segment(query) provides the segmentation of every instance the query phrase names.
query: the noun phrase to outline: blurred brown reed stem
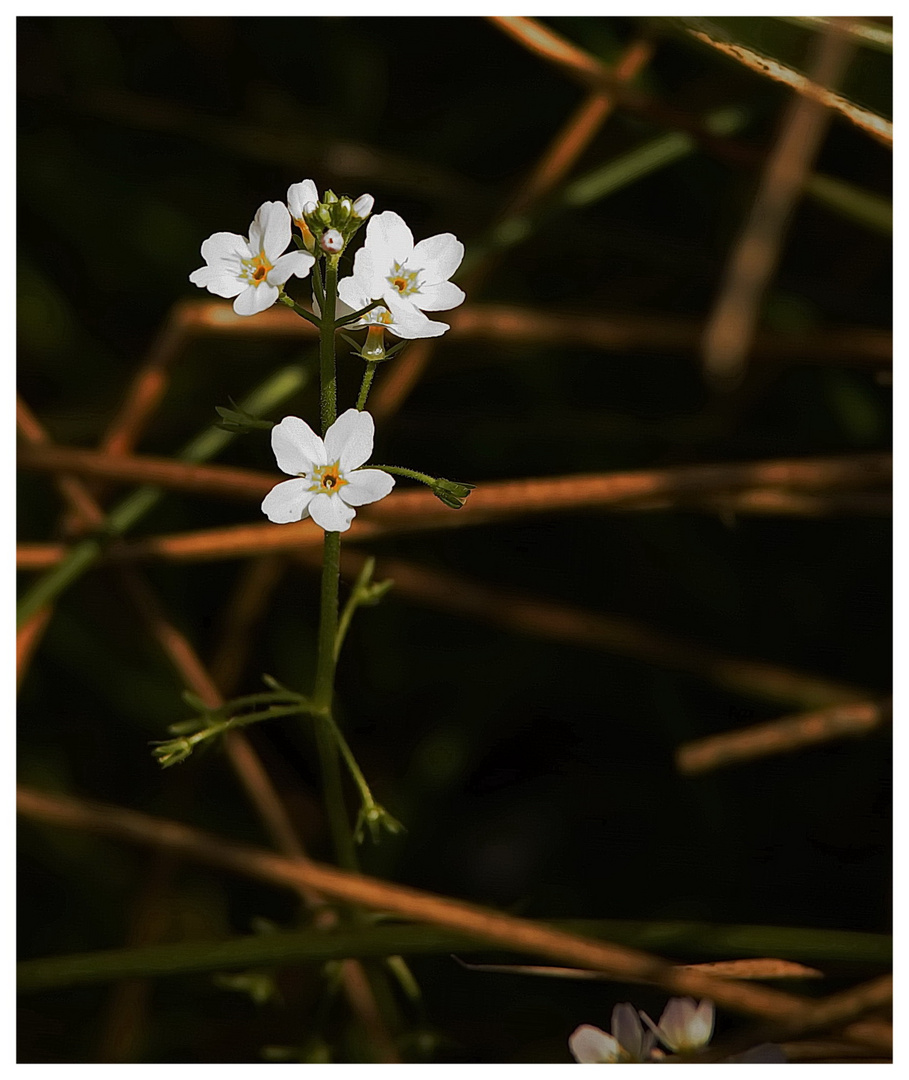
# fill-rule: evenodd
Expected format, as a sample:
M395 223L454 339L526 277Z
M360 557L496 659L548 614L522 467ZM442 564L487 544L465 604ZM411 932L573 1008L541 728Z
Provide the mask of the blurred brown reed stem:
M559 131L533 169L499 217L499 225L527 213L551 192L567 176L613 111L615 104L615 95L611 89L597 88L581 105ZM371 412L381 421L394 414L401 406L423 374L437 347L436 339L423 339L406 350L378 384L370 405ZM616 64L614 78L619 85L631 82L648 62L652 54L650 42L635 40L625 51ZM465 291L477 293L498 260L498 253L493 249L464 276L462 283ZM456 323L452 321L452 331L456 333Z
M398 490L363 513L363 520L383 524L412 518L419 527L449 527L520 517L539 512L573 510L762 489L815 493L890 484L892 464L889 454L875 453L822 458L784 459L682 466L665 469L571 475L488 482L477 487L463 508L453 513L424 487ZM146 456L109 458L96 451L47 446L24 447L20 454L20 466L53 472L65 469L77 474L245 500L262 498L280 479L279 475L226 466L185 464L171 459ZM290 526L259 526L264 535L275 530L299 531ZM350 532L355 536L360 516Z
M211 674L216 684L226 696L232 695L241 678L257 625L269 606L273 593L283 579L287 566L287 559L280 555L266 555L251 559L241 570L233 590L224 604L221 620L221 634L210 665Z
M785 234L793 211L830 123L831 115L814 97L795 97L786 109L777 141L769 156L754 203L744 228L734 247L719 297L704 334L704 366L707 377L723 388L735 385L742 377L754 334L764 294L779 261ZM823 84L838 82L845 72L854 50L853 42L843 36L829 33L822 38L817 59L812 65L812 77Z
M617 313L604 317L580 311L543 310L515 305L470 303L445 314L458 341L485 341L519 346L578 345L610 351L647 350L679 350L696 353L704 334L702 321L659 315L628 315ZM760 330L754 339L755 359L881 367L892 363L892 334L873 328L845 326L803 334ZM235 315L229 304L220 301L190 300L174 305L188 336L267 337L296 337L316 339L316 329L283 306L270 308L251 319Z
M580 311L542 311L515 305L474 304L453 311L450 321L459 341L479 340L515 346L583 346L607 351L650 350L696 351L703 337L703 323L697 320L655 315L639 316L616 314L603 317ZM807 335L783 333L764 330L757 332L754 343L755 359L792 361L878 367L892 364L892 337L887 331L846 326L830 330L813 331Z
M735 60L756 73L787 86L807 101L819 106L829 114L836 113L885 146L892 147L893 127L891 122L865 109L827 88L838 81L836 74L831 75L819 65L806 76L748 48L697 29L688 27L686 32L693 38ZM826 30L826 41L844 42L850 50L856 45L855 40L840 32L836 22L848 24L850 20L830 20Z
M290 859L267 851L237 844L174 821L156 818L121 807L49 794L22 786L17 789L18 812L34 821L96 833L129 842L162 847L245 876L296 889L303 885L337 899L463 932L480 939L612 974L619 981L630 980L659 986L671 993L712 998L721 1008L786 1024L788 1029L842 1023L873 1008L883 1000L882 986L877 985L816 1002L744 982L736 982L695 971L680 971L662 958L640 951L582 937L485 908L316 863Z
M53 479L67 505L86 528L95 528L103 522L103 512L97 507L81 481L68 473L60 472ZM37 649L52 615L52 606L46 606L35 613L17 632L17 688L21 686L32 657ZM50 437L38 419L21 397L17 394L16 409L16 420L17 430L30 446L51 446Z
M537 638L568 643L683 672L738 693L762 699L810 707L867 699L868 692L842 683L768 663L731 657L711 648L672 637L627 618L590 612L513 590L490 587L458 575L429 569L408 561L383 557L377 560L377 575L394 582L393 594L439 609L456 613ZM365 557L347 550L342 553L342 575L352 580L360 570ZM314 551L300 551L297 558L312 569L317 563Z
M146 1019L150 985L148 978L135 977L120 980L111 990L101 1021L98 1057L100 1063L132 1063L138 1054ZM160 941L165 935L168 922L167 895L178 861L172 852L160 850L153 853L137 895L133 898L129 929L126 936L126 945L135 947Z
M679 508L715 514L728 521L740 514L816 518L828 516L887 515L893 511L890 494L873 492L851 492L820 495L782 491L768 488L709 495L647 499L611 506L609 510L619 512L643 512ZM250 525L148 538L117 548L116 559L160 558L177 561L196 561L208 559L224 559L262 554L263 549L277 552L294 550L298 545L309 546L319 543L319 536L308 526L282 537L278 528ZM348 542L363 542L379 536L422 531L429 528L443 528L450 524L442 517L421 523L408 517L397 524L382 524L362 520L354 525L353 534L346 537ZM24 571L45 569L58 563L68 550L64 545L45 542L19 544L17 548L17 568ZM482 524L478 518L469 523Z
M800 714L692 741L681 745L676 752L676 766L684 775L697 775L734 764L774 755L792 752L845 737L862 737L881 727L892 719L892 699L884 701L850 703Z
M709 963L674 965L677 971L693 971L724 978L752 980L771 979L809 979L823 978L823 972L795 962L771 958L756 958ZM610 979L611 975L585 969L535 965L469 963L456 957L461 966L474 971L529 975L554 978L601 981Z
M698 123L685 114L620 84L600 60L533 18L513 16L491 16L489 20L531 53L560 68L568 75L583 84L611 88L616 95L621 106L663 124L692 134L706 145L715 145L724 141L709 136ZM723 41L685 26L686 32L698 40L717 49L761 74L785 83L807 98L817 101L827 108L835 111L867 134L886 145L892 145L892 123L862 108L776 62L735 44Z
M66 545L57 543L34 542L36 543L17 543L17 553L16 564L18 570L42 570L54 565L64 557L68 549ZM34 636L30 647L34 648L39 643L35 639L38 620L36 613L30 633ZM27 631L27 624L22 627L17 635L17 642ZM48 618L51 611L47 608Z
M185 342L193 325L193 312L184 305L177 304L171 308L149 351L146 361L135 375L122 404L111 421L100 445L99 451L113 457L128 454L136 447L146 425L161 403L168 385L168 369Z
M52 615L52 610L50 606L45 606L39 610L17 630L16 643L16 675L17 691L20 687L29 667L32 658L43 636Z

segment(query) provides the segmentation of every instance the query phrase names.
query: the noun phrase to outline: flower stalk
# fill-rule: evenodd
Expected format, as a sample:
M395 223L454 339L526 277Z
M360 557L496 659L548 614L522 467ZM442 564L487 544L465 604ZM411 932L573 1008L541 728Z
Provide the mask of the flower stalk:
M338 596L340 576L340 532L326 531L324 537L317 661L313 698L315 707L323 712L316 717L316 743L322 771L326 805L336 856L340 865L346 869L358 870L358 861L344 800L337 741L339 733L332 715L334 677L336 664L335 645L338 633ZM335 336L335 321L338 275L338 256L329 254L325 260L324 292L321 304L320 351L320 382L321 416L323 437L336 419L337 411Z

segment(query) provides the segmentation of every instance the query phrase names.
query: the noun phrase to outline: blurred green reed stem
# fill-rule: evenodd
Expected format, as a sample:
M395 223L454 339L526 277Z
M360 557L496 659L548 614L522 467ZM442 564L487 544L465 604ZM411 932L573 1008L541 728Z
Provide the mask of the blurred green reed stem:
M53 600L80 577L102 554L110 540L122 536L156 505L164 493L160 487L146 486L136 490L110 511L105 520L100 535L84 539L74 544L62 561L43 575L24 593L17 606L17 625L21 625L39 609ZM250 393L240 404L240 409L256 416L269 412L301 390L308 380L308 373L303 367L295 365L278 371ZM189 442L177 456L178 460L193 464L202 463L219 454L237 435L212 425Z
M483 242L474 245L464 260L459 275L469 272L491 253L503 251L522 242L546 222L565 210L580 210L696 152L700 146L694 137L683 132L671 132L650 141L565 185L561 193L538 212L508 217L495 226ZM805 183L805 194L834 212L874 231L888 235L892 232L892 204L887 199L841 180L821 174L812 174ZM751 111L743 108L729 107L711 113L704 120L704 128L715 137L728 137L742 130L751 118Z
M333 929L330 935L318 930L250 936L219 942L191 942L109 950L21 961L17 966L18 990L24 992L108 981L135 976L161 976L265 966L282 967L304 962L322 962L347 958L378 958L393 955L440 954L476 950L508 951L459 933L427 925L375 925ZM558 929L605 940L628 947L721 959L768 956L805 961L832 961L871 964L890 964L893 944L888 935L823 929L675 922L649 922L606 920L552 920L549 924Z

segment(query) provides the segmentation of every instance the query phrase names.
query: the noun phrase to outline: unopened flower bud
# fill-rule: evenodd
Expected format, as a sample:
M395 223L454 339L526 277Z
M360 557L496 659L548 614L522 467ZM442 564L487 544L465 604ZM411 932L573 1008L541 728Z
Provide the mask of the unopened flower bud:
M362 219L368 217L372 210L375 202L374 197L369 194L363 194L354 201L352 210L355 217Z
M322 249L330 254L336 254L342 250L344 246L344 240L340 232L336 229L329 229L324 232L320 242Z
M314 201L309 201L303 205L302 210L303 214L307 216L311 215L316 211L318 204Z

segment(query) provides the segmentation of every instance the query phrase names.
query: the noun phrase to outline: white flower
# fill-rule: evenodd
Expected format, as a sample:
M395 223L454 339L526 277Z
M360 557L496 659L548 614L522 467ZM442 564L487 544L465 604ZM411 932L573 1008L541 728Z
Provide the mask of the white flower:
M388 307L378 306L357 320L346 325L350 328L359 328L371 326L381 326L400 338L408 340L440 336L450 327L446 324L429 319L418 309L393 299L385 300ZM338 288L337 316L342 316L364 308L378 298L369 295L355 276L340 280Z
M362 220L369 216L374 206L374 197L368 193L364 193L355 200L352 207L352 212L354 216Z
M590 1025L582 1025L569 1037L569 1048L578 1063L640 1063L650 1061L656 1037L644 1028L636 1010L629 1002L614 1006L611 1021L612 1035Z
M647 1014L642 1012L641 1016L653 1032L668 1049L675 1053L684 1053L694 1051L708 1044L713 1034L715 1016L713 1002L706 999L697 1004L693 998L671 998L662 1012L659 1023L655 1025Z
M313 212L319 202L319 196L317 188L313 180L307 179L290 186L287 193L287 201L290 215L296 225L305 233L309 231L305 224L304 214Z
M283 254L291 240L291 224L287 208L280 202L266 202L260 208L250 226L248 240L237 234L225 232L215 233L202 244L201 253L207 264L189 275L190 282L224 298L235 297L233 308L238 315L249 316L265 310L277 301L280 289L293 274L301 278L307 276L315 260L308 252L294 251Z
M353 303L347 293L366 298L366 302L382 299L387 305L392 319L385 324L402 338L438 336L448 329L447 323L434 323L421 314L425 311L444 311L460 305L465 297L463 291L449 280L463 259L464 246L452 233L440 234L414 244L412 232L400 216L393 212L387 211L371 218L367 226L365 246L356 253L353 276L341 282L339 292L345 302L356 308L365 305Z
M623 1054L622 1049L617 1040L611 1035L592 1025L582 1025L577 1028L569 1038L569 1047L573 1056L578 1063L619 1063L623 1061Z
M290 415L272 428L272 446L280 469L295 478L277 484L264 499L261 508L270 521L277 523L295 522L309 516L327 532L344 532L349 528L357 507L377 501L388 495L394 486L394 478L381 470L360 468L368 459L373 450L374 422L370 413L350 408L328 428L323 441L303 420Z

